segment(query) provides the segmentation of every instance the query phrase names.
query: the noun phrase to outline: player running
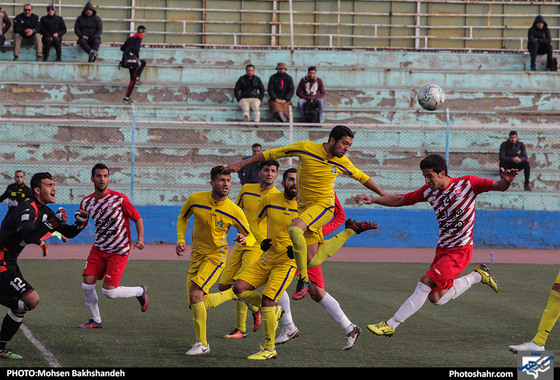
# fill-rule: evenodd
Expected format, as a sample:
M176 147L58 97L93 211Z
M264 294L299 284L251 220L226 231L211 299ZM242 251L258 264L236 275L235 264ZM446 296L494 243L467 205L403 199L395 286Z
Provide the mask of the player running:
M262 197L273 192L278 193L279 191L274 184L278 176L279 162L272 160L259 163L258 175L260 179L260 183L248 183L244 184L237 197L236 203L244 212L249 222L252 218L254 213L257 208ZM234 282L234 277L254 262L258 260L262 252L257 244L250 246L242 245L237 243L232 251L227 258L226 263L218 284L218 290L224 291L230 288ZM225 335L224 338L233 339L244 338L247 336L246 331L246 323L248 306L245 302L239 301L236 307L236 328L231 332ZM257 331L261 324L262 314L259 308L252 306L251 310L254 320L253 331ZM260 226L262 230L266 231L266 220L263 220Z
M46 205L55 202L56 190L51 174L44 172L33 175L30 184L32 191L32 197L18 204L6 217L2 223L0 231L0 303L10 309L4 319L0 333L0 358L9 359L19 359L23 358L5 347L18 330L27 311L33 310L38 304L41 299L30 283L25 280L17 263L18 257L27 244L33 244L46 234L58 231L68 238L72 238L78 235L87 223L88 217L87 212L79 211L75 214L76 222L72 225L67 225L67 213L62 207L56 213Z
M405 194L396 194L379 197L371 197L363 194L355 197L356 203L375 204L393 207L399 207L425 201L429 202L435 211L439 226L439 238L434 259L428 271L421 278L414 292L389 320L367 326L374 334L391 337L397 327L420 309L427 298L435 305L442 305L464 293L474 284L481 282L489 286L497 293L500 291L498 285L485 264L481 264L470 274L457 278L470 263L473 250L473 233L475 217L475 198L481 193L491 191L507 191L518 173L517 169L501 170L501 177L499 181L481 178L470 175L457 178L448 177L446 160L438 155L429 155L421 161L420 166L426 183L418 190Z
M195 355L208 354L210 349L207 339L206 329L207 321L207 309L214 307L213 302L214 297L208 297L209 290L218 279L223 269L228 252L226 238L231 226L235 227L238 233L234 240L240 244L249 246L255 244L255 238L251 233L247 219L241 208L228 198L231 186L231 174L225 173L222 166L218 166L211 169L211 191L194 193L189 196L182 206L177 222L177 236L176 255L183 256L187 249L185 235L189 218L193 216L192 243L192 248L186 283L188 306L192 309L196 338L196 342L185 355ZM215 297L220 298L223 293L218 293ZM224 302L220 300L217 304Z
M302 299L306 294L310 285L307 269L308 266L318 266L340 248L335 246L329 251L328 246L321 251L318 250L319 244L323 242L322 227L332 219L334 210L334 183L337 176L342 173L354 179L379 195L385 195L384 191L368 176L354 166L350 160L345 156L353 142L354 134L347 126L338 125L333 128L326 143L317 143L309 141L298 142L287 146L265 151L243 160L226 165L227 172L237 172L243 167L254 163L272 159L295 156L299 157L298 172L298 193L297 198L299 215L288 228L289 235L292 242L295 259L299 273L299 279L293 298L297 300ZM356 221L354 227L361 232L374 228L366 223Z
M144 285L133 287L120 286L120 281L125 270L131 248L144 249L144 227L142 218L127 196L108 188L110 177L109 169L106 165L99 163L92 168L91 177L94 187L94 192L83 199L80 204L80 209L88 212L94 222L96 237L87 259L85 267L82 274L83 278L82 287L87 308L91 316L90 320L86 323L79 325L79 328L102 328L102 320L98 303L98 295L96 291L96 281L103 279L102 294L111 299L129 298L136 297L140 304L141 311L145 312L149 306L148 293L148 288ZM137 234L137 239L132 245L131 240L130 219L135 223Z

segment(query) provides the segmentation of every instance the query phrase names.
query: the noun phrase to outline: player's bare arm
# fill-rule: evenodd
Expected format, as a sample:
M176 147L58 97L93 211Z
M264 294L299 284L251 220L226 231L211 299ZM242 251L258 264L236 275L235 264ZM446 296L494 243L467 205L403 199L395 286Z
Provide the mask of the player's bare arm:
M139 248L137 249L143 250L144 248L144 230L143 219L141 218L135 222L136 226L137 234L138 235L137 240L134 244L134 248Z
M242 245L246 245L246 241L245 236L239 233L238 233L236 237L236 238L232 239Z
M404 194L390 194L378 197L371 196L364 194L358 194L354 199L355 203L372 204L374 203L377 204L390 207L397 207L404 206Z
M492 187L491 190L496 191L504 191L508 190L511 184L516 177L519 173L518 169L509 169L505 170L504 168L500 168L501 175L501 179L498 181L494 180L492 183Z
M254 163L266 161L263 153L259 153L257 154L249 157L249 158L239 161L224 165L224 171L227 173L236 172L240 170L242 168L248 165L254 164Z
M176 253L178 257L182 257L184 252L188 251L187 250L187 246L185 242L178 242L176 246Z
M364 184L365 187L371 190L381 196L389 195L383 190L370 178Z

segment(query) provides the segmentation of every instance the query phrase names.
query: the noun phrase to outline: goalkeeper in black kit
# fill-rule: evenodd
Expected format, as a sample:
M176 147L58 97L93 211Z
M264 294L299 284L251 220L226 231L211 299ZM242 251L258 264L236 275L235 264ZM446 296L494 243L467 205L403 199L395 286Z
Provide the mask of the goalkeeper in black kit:
M34 309L40 301L39 295L24 278L17 264L17 259L27 244L31 244L37 241L46 234L57 231L69 238L77 236L87 224L89 215L84 211L80 210L75 213L76 221L73 225L67 224L67 214L63 208L59 208L56 213L45 205L55 202L56 189L51 175L46 172L35 174L31 180L32 197L18 205L3 221L0 230L0 303L10 309L3 320L0 332L0 359L19 359L23 358L5 347L18 330L27 311Z

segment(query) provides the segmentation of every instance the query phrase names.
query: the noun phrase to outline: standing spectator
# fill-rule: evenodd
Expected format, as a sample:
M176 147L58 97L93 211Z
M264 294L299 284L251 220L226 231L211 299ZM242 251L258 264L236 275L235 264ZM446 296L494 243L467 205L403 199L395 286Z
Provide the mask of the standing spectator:
M130 103L131 101L130 96L136 84L139 80L142 73L146 65L146 61L139 58L139 54L141 46L142 41L146 32L145 26L141 25L137 29L137 33L130 37L128 37L124 44L121 47L121 51L125 52L129 49L129 50L134 56L137 60L136 64L131 67L128 67L130 76L130 80L128 88L126 93L123 99L123 102Z
M551 35L543 16L539 15L535 19L532 26L528 32L528 43L527 47L531 57L531 70L536 71L536 59L537 55L547 54L546 70L552 70L552 53L553 51L551 43Z
M325 91L322 79L316 76L316 66L312 66L308 68L308 73L300 81L296 93L299 98L298 106L301 116L307 121L321 122L324 108L324 103L323 98L325 94ZM311 120L306 111L306 105L309 101L317 108L319 120Z
M260 179L258 173L259 163L246 166L239 170L238 175L241 185L248 183L259 183ZM262 146L258 143L254 143L252 146L252 156L256 155L262 152ZM246 159L251 156L247 156L242 159Z
M4 193L0 197L0 202L2 202L6 199L8 199L8 212L15 208L19 203L24 201L32 196L31 188L25 184L25 173L21 170L16 170L14 176L14 183L8 185Z
M524 170L524 191L531 191L530 182L530 164L528 160L525 144L518 140L518 135L516 131L511 131L509 134L509 138L501 144L499 154L500 168Z
M277 120L283 122L288 122L289 106L292 105L291 100L295 91L293 80L291 76L286 73L287 67L285 63L281 62L276 66L277 73L271 76L268 84L269 106L272 113Z
M265 91L264 86L261 80L258 76L254 75L255 69L254 65L250 64L246 66L246 74L239 78L235 85L234 91L234 95L239 104L243 114L243 120L247 122L250 120L250 111L253 110L254 120L256 123L260 122L260 107Z
M78 37L78 44L88 55L88 62L94 62L97 57L99 48L101 44L101 36L103 29L102 21L91 3L87 2L83 9L81 15L77 17L74 27L74 31Z
M40 32L42 36L43 52L43 62L48 60L49 53L51 46L54 46L56 54L56 61L61 61L61 50L62 36L66 33L67 29L63 18L55 14L55 8L53 4L49 4L47 7L47 15L40 18Z
M14 61L19 60L19 54L22 43L33 43L35 47L37 59L39 62L42 57L42 48L40 32L40 21L38 16L33 13L33 7L29 4L25 4L23 8L23 12L17 15L14 20L13 31L14 29Z
M0 7L0 47L4 46L5 40L5 34L10 28L12 24L10 19L8 15L5 11L5 10Z

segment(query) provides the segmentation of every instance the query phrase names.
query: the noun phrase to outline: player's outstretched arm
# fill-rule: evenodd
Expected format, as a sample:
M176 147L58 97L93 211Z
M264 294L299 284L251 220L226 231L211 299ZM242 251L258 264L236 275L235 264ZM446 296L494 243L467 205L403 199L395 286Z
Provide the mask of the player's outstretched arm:
M363 184L365 187L371 190L377 194L381 196L389 195L383 190L370 178Z
M237 172L238 171L242 168L248 165L254 164L254 163L266 161L263 153L262 152L240 161L239 161L224 165L224 171L227 173Z
M404 206L404 194L391 194L379 197L369 196L365 194L358 194L354 199L355 203L372 204L377 204L389 207L399 207Z
M511 184L516 177L519 173L518 169L509 169L505 170L504 168L500 168L501 175L501 179L497 181L493 180L491 190L496 191L504 191L508 190Z

